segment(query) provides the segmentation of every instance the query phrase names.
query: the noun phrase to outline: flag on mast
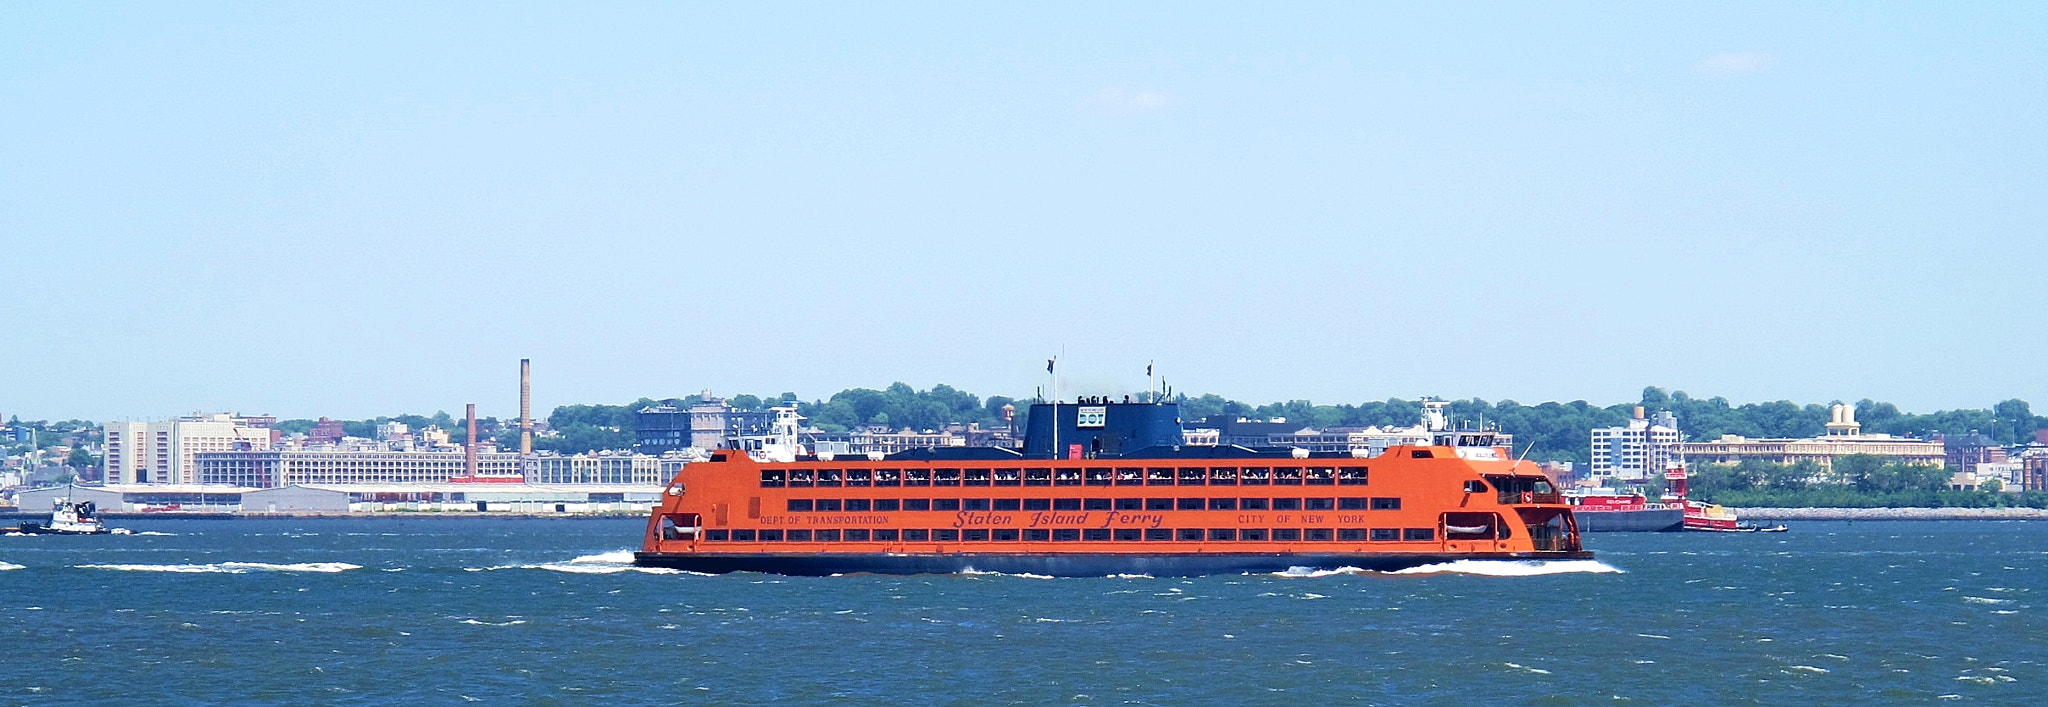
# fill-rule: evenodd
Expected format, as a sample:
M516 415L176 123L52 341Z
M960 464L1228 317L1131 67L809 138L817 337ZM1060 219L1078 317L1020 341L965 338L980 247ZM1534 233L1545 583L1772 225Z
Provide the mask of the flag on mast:
M1055 359L1048 359L1047 371L1050 374L1054 372Z

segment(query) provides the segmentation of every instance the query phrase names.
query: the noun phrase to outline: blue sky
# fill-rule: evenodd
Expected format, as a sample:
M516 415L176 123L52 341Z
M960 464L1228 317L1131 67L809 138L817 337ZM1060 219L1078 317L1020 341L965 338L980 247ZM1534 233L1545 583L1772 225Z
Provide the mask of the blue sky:
M2043 263L2048 217L2048 6L2037 3L1088 4L811 4L15 3L0 25L0 305L6 310L0 413L33 418L163 417L201 409L332 417L516 407L516 359L534 358L538 407L714 391L826 396L845 387L946 383L982 394L1030 395L1061 351L1067 394L1140 390L1149 359L1183 392L1336 402L1428 395L1618 403L1650 384L1741 401L1883 398L1911 410L1985 406L2010 396L2048 405Z

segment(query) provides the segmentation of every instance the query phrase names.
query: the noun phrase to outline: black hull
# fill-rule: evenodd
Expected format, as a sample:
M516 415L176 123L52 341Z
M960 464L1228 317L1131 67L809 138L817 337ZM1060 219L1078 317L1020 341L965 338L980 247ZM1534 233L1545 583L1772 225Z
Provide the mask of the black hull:
M1158 555L1084 554L765 554L635 553L635 565L717 574L748 571L797 576L823 576L860 573L899 575L991 572L1069 577L1099 577L1115 575L1188 576L1219 574L1284 572L1294 568L1329 570L1350 567L1373 571L1390 571L1459 560L1538 560L1591 559L1591 551L1516 553L1244 554Z
M1580 530L1584 532L1674 532L1682 529L1684 520L1683 509L1673 509L1589 512L1575 509L1574 517Z
M89 535L110 534L110 530L104 529L92 531L75 531L59 530L37 524L27 523L14 528L0 529L0 533L12 532L25 534L42 535Z

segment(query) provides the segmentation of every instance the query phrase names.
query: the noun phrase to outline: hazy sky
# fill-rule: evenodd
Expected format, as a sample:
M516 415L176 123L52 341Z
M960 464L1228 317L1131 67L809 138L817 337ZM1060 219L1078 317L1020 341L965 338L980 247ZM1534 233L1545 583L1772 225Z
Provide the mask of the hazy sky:
M1062 350L1067 394L1140 390L1151 358L1180 392L1341 403L1424 395L1620 403L1648 384L1741 401L1882 398L1917 412L2021 397L2047 407L2048 3L1466 4L935 4L79 3L7 3L0 22L0 415L110 419L228 410L293 417L516 410L516 359L535 359L537 407L716 391L826 396L845 387L948 383L979 394L1030 395Z

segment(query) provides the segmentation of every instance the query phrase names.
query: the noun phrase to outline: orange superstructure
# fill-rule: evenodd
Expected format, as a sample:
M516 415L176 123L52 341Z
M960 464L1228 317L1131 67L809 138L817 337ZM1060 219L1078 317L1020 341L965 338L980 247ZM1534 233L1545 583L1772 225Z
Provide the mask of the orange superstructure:
M756 460L740 450L725 450L683 468L650 518L637 563L707 572L759 571L795 574L952 572L974 570L1067 576L1136 573L1167 575L1346 567L1386 570L1457 559L1585 559L1570 507L1533 463L1514 461L1484 433L1446 432L1435 445L1393 447L1373 458L1219 447L1149 447L1118 457L1069 448L1068 458L1031 459L1012 452L981 459L947 459L937 450L920 458ZM1106 433L1089 440L1085 427L1061 433L1094 446Z

